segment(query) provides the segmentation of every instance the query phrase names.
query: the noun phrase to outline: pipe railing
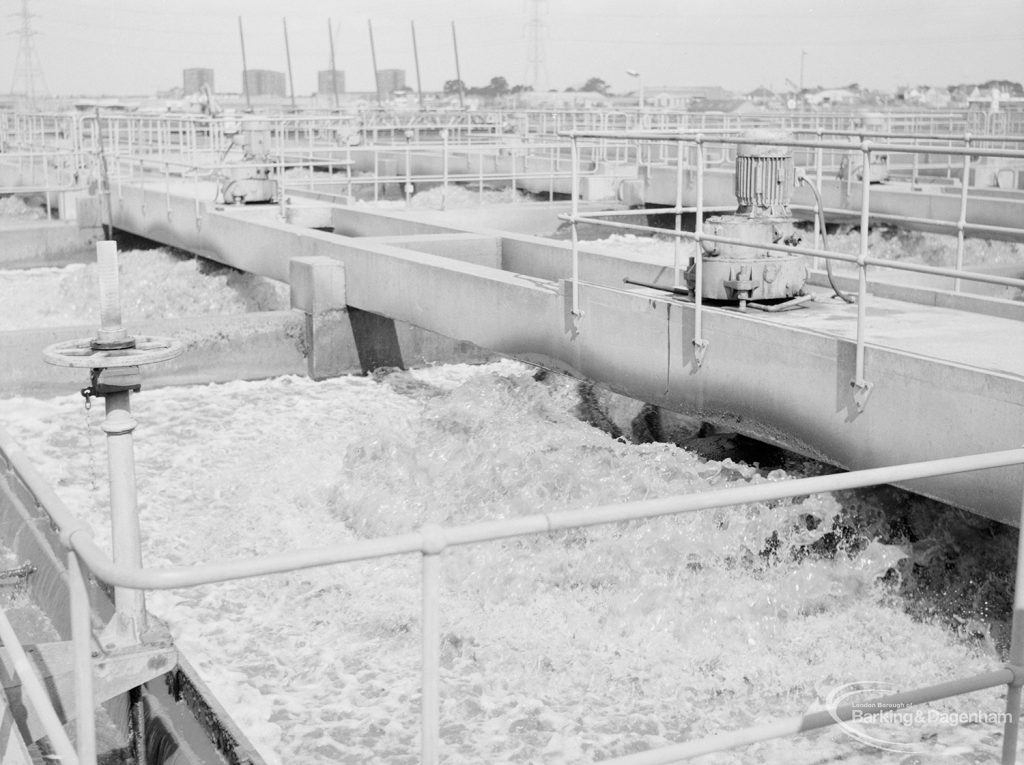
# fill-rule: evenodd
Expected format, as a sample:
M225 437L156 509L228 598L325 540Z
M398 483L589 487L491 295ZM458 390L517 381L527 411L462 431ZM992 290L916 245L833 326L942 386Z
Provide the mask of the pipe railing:
M677 146L690 145L696 154L695 167L696 203L694 208L681 208L681 193L677 193L676 208L658 208L661 213L693 212L695 216L695 231L667 230L603 220L601 214L579 213L574 206L572 213L559 215L575 229L580 221L610 228L629 228L691 240L697 244L693 258L695 284L691 296L694 307L694 358L699 369L709 341L703 337L703 241L856 263L858 271L858 285L856 305L855 371L851 384L854 389L854 401L859 411L864 411L872 386L864 375L867 313L867 268L873 266L953 278L954 291L959 292L961 279L1024 289L1024 280L972 272L963 270L964 234L969 229L984 231L994 228L966 222L969 182L970 160L973 156L1024 159L1024 150L988 149L969 145L971 136L965 136L965 146L937 148L895 143L876 144L864 138L855 148L861 155L863 169L860 181L859 228L860 236L859 253L854 256L813 248L776 244L754 243L704 232L703 221L705 209L704 184L706 169L704 146L709 143L734 146L761 145L802 148L819 152L825 149L851 150L850 143L824 140L799 140L784 138L719 135L709 138L702 134L631 131L612 133L602 131L572 132L562 134L574 144L580 139L631 139L643 142L675 142ZM950 269L872 258L869 245L870 205L870 166L873 152L945 153L962 158L963 168L959 219L954 223L935 221L935 225L955 228L957 235L956 267ZM578 316L578 240L574 237L571 244L573 304L574 315ZM899 220L899 216L886 216L890 220ZM820 163L817 177L820 184Z
M28 701L23 706L34 711L44 730L50 745L63 765L77 765L82 761L71 742L54 707L43 680L37 673L4 609L0 607L0 643L9 656L15 676L20 680L24 699ZM93 706L91 698L87 707L78 707L91 717ZM17 731L9 730L5 735L17 735ZM88 659L91 671L91 654ZM93 761L83 761L92 765ZM4 743L0 737L0 744Z
M80 564L110 586L144 590L190 587L361 560L407 554L421 555L422 638L421 762L437 765L440 747L440 646L439 607L442 555L449 548L564 530L647 519L854 488L1024 464L1024 448L775 482L740 486L700 493L480 522L448 527L428 523L414 532L344 544L277 553L254 558L148 569L116 565L93 541L91 531L66 506L7 433L0 428L0 464L9 469L7 480L20 480L56 528L61 543L68 549L70 567L79 574L69 577L76 676L79 686L91 684L91 671L78 666L89 654L91 635L88 625L88 594ZM1006 685L1012 690L1024 682L1024 563L1018 568L1009 669L979 675L957 683L910 692L918 703L957 695L979 688ZM700 741L700 751L720 751L753 741L799 733L803 728L784 721L767 730L750 729L729 734L708 748ZM95 741L86 740L92 735L86 722L79 727L79 757L82 765L94 765ZM1020 710L1020 696L1009 693L1007 711L1016 727ZM1003 765L1015 763L1014 747L1004 751ZM79 703L90 689L78 687ZM833 723L816 717L816 727ZM668 762L672 759L651 759L643 762ZM1024 500L1020 517L1024 528Z

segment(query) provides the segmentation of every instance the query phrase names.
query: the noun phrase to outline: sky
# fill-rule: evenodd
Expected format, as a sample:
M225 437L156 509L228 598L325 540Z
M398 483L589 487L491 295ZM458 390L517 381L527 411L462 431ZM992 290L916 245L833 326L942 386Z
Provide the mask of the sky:
M23 79L16 78L23 1L28 3L38 64L48 95L149 95L181 85L183 68L214 68L217 92L240 92L242 67L238 18L242 19L249 68L287 71L283 23L286 19L296 95L315 92L317 71L330 68L329 28L334 34L336 67L345 73L347 91L370 91L375 87L367 23L372 21L378 69L405 69L407 85L417 86L410 23L415 23L423 90L440 90L446 80L456 79L451 26L455 22L462 79L470 86L486 85L494 76L546 90L582 86L591 76L603 79L615 93L635 91L639 80L625 73L633 69L647 89L665 85L717 85L743 93L764 86L781 91L801 82L808 87L839 87L851 84L892 91L899 85L946 85L998 79L1024 81L1024 0L643 0L633 3L616 0L159 0L0 0L0 14L8 33L0 37L0 89L24 91Z

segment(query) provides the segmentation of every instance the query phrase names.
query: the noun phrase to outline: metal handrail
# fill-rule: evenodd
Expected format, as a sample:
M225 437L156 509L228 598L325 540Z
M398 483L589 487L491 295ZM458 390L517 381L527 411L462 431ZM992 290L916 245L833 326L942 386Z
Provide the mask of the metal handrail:
M64 765L78 765L80 760L54 708L43 681L38 675L27 655L4 609L0 607L0 643L9 654L15 674L21 681L23 690L29 704L39 718L50 744ZM80 707L76 709L76 714L92 714L91 702L86 708ZM13 730L10 735L16 735Z
M90 529L67 508L8 434L0 427L0 451L55 526L76 567L79 561L106 583L133 589L175 589L380 557L419 553L422 558L422 687L422 761L428 765L437 764L440 739L440 636L439 625L440 556L447 548L556 531L659 517L825 492L1024 464L1024 448L776 482L726 488L704 493L503 519L449 527L429 523L416 532L328 547L310 548L252 558L195 565L140 569L115 565L93 541ZM1020 669L1024 661L1024 592L1021 565L1017 577L1013 639L1009 673L996 676L980 675L971 682L984 678L985 688L1006 683L1012 692L1008 694L1007 710L1015 727L1020 713ZM84 577L77 575L70 578L72 608L80 628L72 633L77 656L89 647L88 613L82 614L81 603L88 603ZM959 686L939 696L931 689L928 698L942 698L962 692ZM772 737L793 732L784 724ZM1012 747L1009 756L1004 753L1004 764L1014 763ZM80 680L82 686L92 681L88 675ZM82 758L84 765L93 765L93 761ZM1020 514L1024 528L1024 503ZM1011 736L1008 722L1005 736Z
M574 177L572 211L558 217L571 225L572 289L572 312L577 324L580 316L578 274L579 247L576 232L579 223L586 222L610 228L628 228L668 234L677 240L688 239L698 244L694 258L694 334L693 343L696 365L700 369L708 342L703 336L703 308L702 285L704 255L700 243L708 241L794 254L803 254L855 263L858 268L857 310L855 347L854 402L859 412L864 410L873 385L864 376L867 289L867 267L872 266L952 277L954 291L959 293L961 279L1024 288L1024 280L965 271L963 267L965 232L970 228L986 230L966 222L971 157L977 156L1024 159L1024 150L987 149L970 146L970 136L966 135L964 147L926 147L893 143L874 143L865 139L853 144L833 141L744 136L717 136L710 138L700 133L635 131L565 131L559 135L569 138L575 159L579 139L628 138L650 142L675 142L677 146L692 144L696 152L696 207L684 208L682 204L682 151L676 151L677 173L676 205L662 211L676 214L677 222L674 232L604 220L599 216L579 213L576 202L579 186ZM753 243L706 233L703 226L704 208L705 146L710 143L728 145L765 145L814 149L818 156L817 181L820 187L822 149L835 149L859 152L862 156L861 196L859 208L860 252L854 256L817 249ZM947 224L957 231L956 265L952 270L873 258L869 254L870 190L870 166L873 152L944 154L961 157L963 161L959 219L955 224ZM682 231L679 222L680 213L695 212L695 232ZM675 267L675 285L679 284L678 250Z

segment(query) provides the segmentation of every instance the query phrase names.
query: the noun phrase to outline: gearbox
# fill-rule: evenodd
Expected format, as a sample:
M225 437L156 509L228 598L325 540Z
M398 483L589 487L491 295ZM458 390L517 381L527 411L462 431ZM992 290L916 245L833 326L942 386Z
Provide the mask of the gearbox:
M802 255L767 249L764 245L796 246L802 239L789 210L795 175L793 158L787 147L770 144L745 143L738 146L735 168L735 192L739 207L734 214L709 217L704 222L703 230L706 234L744 242L739 244L702 239L702 298L738 302L743 309L750 300L762 301L788 299L801 295L807 278L807 269ZM759 130L744 137L753 140L784 140L788 135ZM695 290L695 264L691 263L684 275L692 295Z

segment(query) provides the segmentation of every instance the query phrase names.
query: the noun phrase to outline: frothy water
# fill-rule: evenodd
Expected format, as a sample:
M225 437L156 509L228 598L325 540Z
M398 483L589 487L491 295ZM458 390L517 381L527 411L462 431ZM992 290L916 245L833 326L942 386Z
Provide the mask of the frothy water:
M559 533L449 550L443 557L442 641L442 730L445 762L587 762L805 712L846 682L884 680L904 689L998 667L998 656L932 622L912 619L897 586L916 550L867 538L823 556L814 552L848 536L837 524L841 504L830 494ZM178 565L344 542L406 531L428 521L453 524L680 494L786 478L729 460L705 460L670 444L625 444L575 419L576 385L555 375L537 381L526 366L505 362L480 367L446 366L373 379L353 377L317 382L296 378L144 391L133 399L145 566ZM148 603L270 763L418 762L420 561L407 556L150 595ZM72 508L89 520L101 545L109 545L102 436L95 430L91 448L80 397L0 400L0 417ZM707 762L890 762L892 753L862 745L835 729L710 757ZM998 752L1001 726L988 724L885 727L883 733L948 762L973 762ZM932 706L945 711L1002 711L1002 693L996 689Z
M128 250L120 253L119 260L123 318L127 322L151 319L289 309L288 287L282 283L217 265L212 262L160 248L153 250ZM95 325L99 318L98 278L95 263L62 267L19 270L0 270L0 331L48 326Z

